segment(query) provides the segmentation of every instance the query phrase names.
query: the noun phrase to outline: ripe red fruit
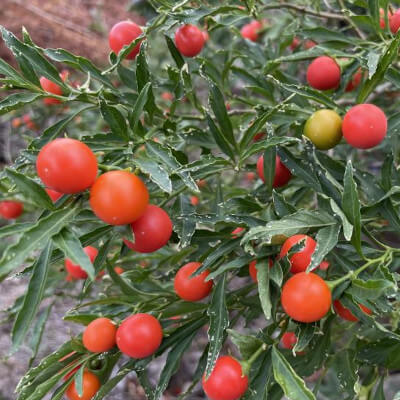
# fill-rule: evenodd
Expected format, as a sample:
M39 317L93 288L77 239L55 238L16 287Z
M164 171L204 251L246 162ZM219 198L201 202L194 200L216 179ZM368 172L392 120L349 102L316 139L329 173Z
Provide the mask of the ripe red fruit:
M362 77L362 72L360 68L353 76L351 80L348 83L345 89L346 92L348 92L352 91L358 87L361 81Z
M240 32L243 38L255 42L258 40L258 31L262 28L262 24L258 21L253 21L253 22L246 24L242 27Z
M346 114L343 120L342 129L343 135L348 144L354 147L362 149L368 149L376 146L383 141L387 132L387 120L383 111L378 107L372 104L360 104L351 108Z
M307 50L312 48L316 46L318 44L314 41L309 39L304 42L304 48Z
M122 274L124 271L124 269L120 267L115 267L114 270L118 275Z
M62 88L57 84L46 78L42 76L40 79L40 84L43 90L49 93L57 95L62 96L63 94ZM56 104L60 104L61 102L60 100L53 98L46 98L42 101L47 105Z
M196 196L191 196L190 201L193 206L197 206L199 203L199 198Z
M283 348L288 349L292 349L297 342L298 339L297 338L294 332L285 332L282 337L281 340L281 344Z
M204 40L206 43L209 39L209 35L207 31L202 31L202 34L204 38Z
M389 25L390 29L393 34L396 34L400 27L400 10L399 10L389 17Z
M68 399L71 400L88 400L92 399L99 389L101 385L99 380L96 375L89 371L83 371L83 383L82 385L83 389L82 396L79 396L76 390L75 383L74 379L65 392Z
M249 182L253 182L256 177L256 174L253 172L247 172L245 176L246 180Z
M204 179L200 179L196 181L198 188L203 188L207 185L207 181Z
M173 96L172 93L168 92L164 92L161 94L161 98L166 101L171 101L173 100Z
M233 238L237 238L239 234L245 230L246 229L242 227L238 227L234 229L231 233L233 237Z
M291 178L291 173L287 167L283 164L278 156L276 156L275 167L275 175L273 183L273 188L281 187L287 184ZM264 160L262 155L257 162L257 171L260 178L265 182L264 173L264 165L263 167Z
M248 385L248 377L244 373L241 364L235 359L229 356L223 356L218 358L214 368L207 380L204 374L202 381L204 391L210 400L237 400L247 391Z
M123 225L132 223L142 216L148 206L149 194L146 185L134 174L127 171L110 171L103 174L96 180L91 189L89 202L92 209L98 218L111 225Z
M13 219L17 218L22 214L23 210L23 204L19 202L15 201L1 201L0 204L0 216L4 218L5 219Z
M294 37L290 45L290 49L293 51L297 48L298 48L301 42L299 38L298 37Z
M45 190L46 192L53 202L55 202L64 194L59 192L58 192L54 190L46 188Z
M198 262L190 262L180 268L175 277L174 282L174 288L177 295L181 298L187 301L198 301L208 296L211 291L213 284L213 280L205 281L210 272L207 270L204 271L196 277L190 278L193 273L202 265Z
M79 265L73 264L73 263L69 258L65 258L65 267L67 271L69 276L75 279L86 279L88 276L86 272ZM97 249L91 246L88 246L83 249L84 251L87 255L92 263L93 263L98 253Z
M182 26L176 31L175 36L175 43L177 48L181 54L187 57L194 57L200 53L203 47L205 42L205 38L201 30L195 26L190 24L187 24Z
M253 138L253 141L256 142L261 140L265 137L265 133L263 132L259 132L255 134Z
M294 245L305 239L304 249L295 253L290 257L290 261L291 267L290 271L294 274L305 271L309 265L311 261L311 257L315 250L316 244L314 239L306 235L298 234L290 237L285 241L281 248L280 253L280 258L286 257L286 255Z
M317 321L324 317L329 311L331 304L331 293L329 288L325 281L317 275L313 273L300 272L294 275L284 284L281 295L281 301L284 311L294 320L307 323Z
M22 123L21 118L17 118L19 117L15 118L11 120L11 124L13 128L18 128Z
M333 303L335 311L340 317L348 321L356 322L358 319L350 310L342 305L339 300L335 300ZM372 314L372 310L363 305L359 304L360 309L366 314L370 315Z
M258 282L257 275L257 270L256 266L257 262L258 261L254 260L250 262L249 267L249 274L254 282L256 283ZM272 259L269 258L268 260L269 268L271 268L272 267L274 263L273 263Z
M117 55L121 51L124 46L130 44L141 35L143 31L140 26L135 23L131 21L121 21L113 26L109 33L109 44L112 51ZM134 59L139 52L141 42L139 42L125 58L128 59Z
M133 358L145 358L153 354L157 350L161 343L163 336L162 328L158 320L150 314L140 313L129 317L122 322L116 333L116 339L117 345L121 352Z
M319 269L323 271L325 271L329 268L330 264L329 261L325 260L321 262L319 266Z
M130 225L133 232L135 241L134 243L124 239L124 243L131 249L141 253L151 253L163 247L168 241L172 233L172 223L170 218L164 210L154 205L148 205L144 213L135 221Z
M338 87L340 83L341 72L339 66L334 59L327 56L322 56L313 60L311 64L308 66L307 73L307 80L311 87L315 89L321 90L325 90L334 89Z
M97 173L97 159L89 147L85 144L77 140L68 138L60 138L47 143L40 151L36 161L36 166L37 172L40 178L47 187L62 193L74 194L82 191L90 187L95 180Z
M385 13L384 9L380 8L380 27L381 29L385 29L386 25L385 20ZM393 14L392 14L389 9L387 13L388 15L389 25L390 27L390 20Z
M82 340L84 346L88 351L96 353L106 352L115 346L116 342L116 336L117 328L115 324L110 319L106 318L97 318L90 323L86 328L83 333Z

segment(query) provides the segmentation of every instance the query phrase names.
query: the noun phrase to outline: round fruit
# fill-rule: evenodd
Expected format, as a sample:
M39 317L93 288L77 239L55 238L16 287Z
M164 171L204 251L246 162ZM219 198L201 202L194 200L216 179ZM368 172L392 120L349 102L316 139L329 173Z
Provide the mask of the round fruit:
M290 271L294 274L305 271L309 265L311 261L311 257L316 247L316 243L314 239L306 235L298 234L290 237L285 241L281 248L280 253L280 258L285 257L292 247L298 243L302 240L305 239L303 250L297 252L290 256L291 267Z
M319 269L323 271L325 271L329 268L330 264L329 261L325 260L321 262L319 266Z
M318 149L325 150L332 148L338 144L342 137L342 119L334 110L322 109L313 113L306 123L304 129L304 135L309 138Z
M124 271L124 269L120 267L115 267L114 270L118 275L122 274Z
M300 272L291 277L284 285L282 290L281 301L284 311L293 319L299 322L303 322L307 323L317 321L324 317L328 312L331 306L331 293L329 288L325 281L317 275L313 273Z
M233 238L237 238L239 234L245 230L246 229L242 227L238 227L234 229L231 233L233 237Z
M294 332L285 332L282 337L281 340L282 347L286 349L292 349L297 342L297 338Z
M4 218L5 219L13 219L17 218L22 214L23 210L23 204L19 202L15 201L1 201L0 204L0 216Z
M341 73L339 65L337 64L335 60L327 56L321 56L312 61L307 70L307 80L311 87L315 89L321 90L325 90L334 89L338 87L340 83L340 77Z
M76 390L75 384L75 380L70 384L66 391L66 395L69 400L88 400L92 399L99 389L101 385L99 380L96 375L89 371L84 371L83 374L82 388L83 386L82 396L79 396Z
M65 258L65 267L67 271L69 276L75 279L85 279L89 276L88 275L79 265L73 264L73 263L69 258ZM92 263L93 263L98 253L97 249L91 246L88 246L83 249L84 251L87 255Z
M204 391L210 400L237 400L247 391L248 385L248 377L243 372L241 364L235 359L229 356L222 356L217 359L215 366L207 380L204 374L202 381Z
M86 328L83 333L82 340L84 346L88 351L96 353L106 352L115 346L116 342L116 334L117 328L115 324L110 319L106 318L97 318L90 323Z
M255 42L258 40L258 31L260 28L260 26L254 23L259 21L252 21L254 22L252 23L245 24L241 29L241 34L243 38Z
M124 243L130 248L140 253L151 253L163 247L168 241L172 233L172 223L167 213L162 209L154 205L148 205L143 215L130 225L134 236L135 241L134 243L124 239Z
M275 165L275 174L273 184L273 188L281 187L287 184L291 178L292 175L288 168L283 164L278 156L276 156ZM263 166L264 160L262 155L257 162L257 171L260 178L265 182L264 173L264 164Z
M205 38L202 31L194 25L189 24L181 26L176 32L175 35L175 43L177 48L181 54L187 57L194 57L200 53L203 47L205 42Z
M304 48L307 50L312 48L316 46L318 44L314 41L309 39L304 42Z
M62 96L63 94L62 88L57 84L46 78L42 76L40 79L40 84L43 90L49 93L57 95ZM60 104L61 102L60 100L53 98L46 98L43 100L45 104L49 105L54 104Z
M46 188L45 190L46 192L53 202L55 202L64 194L59 192L58 192L54 190Z
M129 317L122 322L116 333L116 343L121 352L133 358L141 359L152 355L160 346L163 336L162 328L158 320L150 314L139 313Z
M379 13L380 11L380 25L381 29L385 29L386 25L385 18L385 13L384 9L380 8ZM388 14L389 26L390 24L390 20L393 14L388 9L387 16Z
M18 128L22 123L21 118L17 117L18 118L13 118L11 122L12 127L14 128Z
M396 34L400 27L400 10L396 11L391 17L390 15L389 21L389 25L390 29L393 34Z
M348 321L356 322L358 319L350 310L342 305L339 300L335 300L333 303L335 311L340 317ZM363 305L359 304L360 309L366 314L370 315L372 314L372 310Z
M298 37L294 37L290 45L290 49L293 51L297 48L298 48L301 42L299 38Z
M47 143L40 151L36 161L36 167L38 175L46 186L61 193L71 194L80 192L90 187L96 179L97 171L97 159L89 147L85 144L75 139L64 138L60 138Z
M197 206L199 203L199 198L196 196L191 196L190 201L193 206Z
M387 132L387 120L383 111L378 107L372 104L360 104L351 108L346 114L343 120L342 130L344 138L351 146L362 149L368 149L376 146L383 141Z
M249 267L249 274L254 282L258 283L257 274L257 270L256 266L257 262L258 261L254 260L250 262ZM269 268L271 268L272 267L274 263L273 263L272 259L269 258L268 261Z
M213 280L205 281L210 272L207 270L204 271L196 277L190 278L193 273L202 265L198 262L190 262L180 268L175 277L174 282L174 286L176 294L181 298L187 301L197 301L202 299L208 296L211 291L213 284Z
M348 92L352 91L358 87L361 82L362 76L362 72L360 68L353 76L351 80L348 83L345 89L346 92Z
M255 134L253 138L253 141L256 142L261 140L265 137L265 133L263 132L259 132Z
M123 225L132 223L142 216L148 206L149 196L146 185L134 174L127 171L110 171L101 175L94 183L90 191L90 206L98 218L111 225Z
M130 44L142 34L142 29L135 23L131 21L121 21L113 26L109 33L109 44L112 51L117 55L121 51L124 46ZM139 42L126 57L126 59L134 59L139 52L141 42Z

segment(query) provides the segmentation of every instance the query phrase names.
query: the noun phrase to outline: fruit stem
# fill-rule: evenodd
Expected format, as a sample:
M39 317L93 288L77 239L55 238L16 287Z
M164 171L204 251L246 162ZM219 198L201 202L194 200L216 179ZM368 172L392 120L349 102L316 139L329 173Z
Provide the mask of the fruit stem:
M244 361L241 362L243 374L247 376L249 374L251 367L251 366L261 353L267 349L267 344L265 343L263 343L252 355L248 360Z

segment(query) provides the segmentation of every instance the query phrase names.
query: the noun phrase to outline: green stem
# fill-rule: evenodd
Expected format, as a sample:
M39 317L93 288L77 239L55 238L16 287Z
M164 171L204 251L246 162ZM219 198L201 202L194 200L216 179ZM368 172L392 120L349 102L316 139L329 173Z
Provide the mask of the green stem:
M241 362L242 367L243 375L248 375L250 371L251 367L251 366L255 360L259 357L259 355L267 349L267 344L263 343L253 354L248 360L244 361Z

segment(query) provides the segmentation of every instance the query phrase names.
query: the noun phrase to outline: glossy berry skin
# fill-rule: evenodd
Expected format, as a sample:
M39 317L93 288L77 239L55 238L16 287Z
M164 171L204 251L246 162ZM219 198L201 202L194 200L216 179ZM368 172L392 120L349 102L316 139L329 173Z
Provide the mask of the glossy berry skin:
M231 233L233 238L237 238L239 234L245 230L246 229L242 227L238 227L234 229Z
M333 303L334 308L336 313L342 318L348 321L354 322L358 321L358 318L347 308L343 306L339 300L335 300ZM370 315L372 314L372 310L363 305L359 304L360 309L366 314Z
M360 68L353 76L346 86L345 90L346 92L350 92L354 90L358 87L361 82L362 76L362 72Z
M304 48L307 50L312 48L316 46L318 44L314 41L309 39L304 42Z
M62 88L57 84L46 78L42 76L40 79L40 84L43 90L49 93L57 95L62 96L63 94ZM53 98L45 98L43 101L45 105L59 104L62 102L61 101L57 99Z
M386 25L385 18L385 12L383 8L380 8L379 13L380 11L380 27L381 29L385 29ZM391 19L393 14L392 14L389 9L387 13L389 24L390 27L390 19Z
M252 23L245 24L241 29L241 34L243 38L255 42L257 41L259 36L258 33L259 29L261 28L258 21L252 21L254 22ZM255 22L259 24L253 23Z
M329 261L325 260L321 262L319 266L319 269L323 271L325 271L329 268L330 264Z
M72 194L81 192L90 187L96 179L97 171L97 160L94 154L87 145L75 139L64 138L60 138L52 141L45 145L40 151L36 161L36 167L37 173L44 184L49 188L64 194Z
M88 276L86 272L79 265L73 264L73 263L69 258L65 258L65 269L67 270L68 274L71 278L78 279L86 279ZM84 251L87 255L92 263L93 263L98 253L97 249L91 246L88 246L83 249Z
M304 135L309 138L318 149L325 150L335 147L340 141L342 137L342 119L335 111L326 109L315 111L308 119L304 128Z
M134 174L127 171L110 171L103 174L96 180L91 189L89 202L92 209L98 218L111 225L123 225L132 223L143 215L148 205L149 198L149 194L146 186L141 179Z
M117 345L121 352L133 358L141 359L151 356L160 346L163 336L162 328L158 320L150 314L139 313L131 316L124 320L119 327L116 334L116 339Z
M113 348L116 344L116 336L117 328L115 324L110 319L106 318L97 318L90 323L86 328L83 333L82 340L84 346L88 351L96 353L100 353L105 352Z
M190 201L193 206L197 206L199 203L199 198L196 196L191 196L190 199Z
M229 356L222 356L217 359L214 369L207 380L204 374L202 381L204 391L210 400L239 400L247 390L248 386L248 378L243 372L241 364L235 359Z
M400 9L393 14L393 15L389 17L389 25L390 29L393 34L396 34L400 27Z
M21 202L13 201L1 201L0 204L0 216L5 219L15 219L19 217L22 214L23 210L23 205Z
M256 283L258 282L257 275L257 270L256 266L257 262L258 261L254 260L250 262L249 267L249 274L254 282ZM274 263L273 263L272 259L269 258L268 261L269 268L271 268L272 267Z
M211 291L213 284L213 280L205 281L206 277L210 274L208 270L203 271L201 274L195 277L191 278L190 277L202 264L198 262L190 262L180 268L175 277L174 282L174 288L177 295L184 300L189 301L198 301L208 296Z
M316 243L314 239L306 235L298 234L299 235L294 235L287 239L282 246L280 252L280 258L285 257L292 247L299 242L305 238L305 242L303 250L293 254L290 258L291 267L290 271L294 274L305 271L309 265L311 261L311 257L314 251L315 251Z
M282 336L281 340L281 344L283 348L288 349L292 349L297 342L297 338L294 332L285 332Z
M66 397L70 400L88 400L92 399L99 389L101 385L99 380L96 375L89 371L83 371L83 389L82 396L79 396L76 390L75 384L75 380L70 384L66 391Z
M176 31L175 36L175 44L177 48L181 54L187 57L194 57L200 53L205 43L205 38L202 31L194 25L188 24L182 26Z
M298 37L294 37L291 44L290 45L290 49L293 51L299 47L301 42L299 38Z
M313 273L300 272L291 277L284 285L281 294L281 301L284 311L293 319L299 322L303 322L307 323L317 321L324 317L328 312L331 306L331 293L329 288L325 281L317 275Z
M54 203L61 197L63 196L63 193L58 192L54 190L46 188L45 190L48 195Z
M143 31L140 26L135 23L131 21L121 21L113 26L109 33L109 44L111 49L117 56L124 46L130 44L137 38L141 35ZM128 59L134 59L139 52L141 41L133 49L125 58Z
M373 148L382 142L386 135L387 131L387 120L383 111L378 107L372 104L360 104L351 108L346 114L343 120L342 129L343 135L348 144L355 148L366 149Z
M307 70L307 80L310 86L318 90L328 90L337 88L339 86L341 73L339 65L337 64L335 60L327 56L321 56L312 61Z
M162 209L154 205L148 205L143 215L130 225L134 235L135 243L131 242L125 239L124 242L129 248L140 253L151 253L163 247L168 241L172 233L172 221L166 212Z
M275 166L275 174L273 184L273 188L282 187L288 183L292 176L291 172L289 170L280 160L280 158L276 155ZM263 167L264 160L262 155L257 162L257 172L261 180L265 183L264 170L264 165Z

